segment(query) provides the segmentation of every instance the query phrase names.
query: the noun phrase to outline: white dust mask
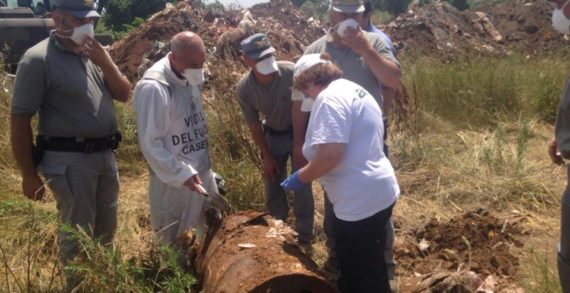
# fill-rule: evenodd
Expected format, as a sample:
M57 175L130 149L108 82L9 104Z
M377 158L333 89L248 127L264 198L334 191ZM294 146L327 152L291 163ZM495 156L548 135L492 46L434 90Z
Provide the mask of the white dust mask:
M72 34L70 38L74 43L78 45L82 45L85 41L87 37L94 37L94 27L92 23L88 23L81 26L77 27L74 28Z
M563 6L561 9L556 8L553 12L552 19L552 24L554 28L554 29L563 34L570 34L570 20L565 16L563 11L567 4L568 4L568 0Z
M198 68L200 69L185 69L182 74L191 85L196 86L201 84L204 83L205 78L204 77L203 68Z
M338 35L342 38L344 38L346 30L350 27L356 29L358 28L358 24L359 25L357 21L351 18L349 18L337 24L337 26L336 30Z
M255 66L258 72L262 74L267 75L272 73L278 71L278 68L277 63L274 56L272 56L262 60L255 64Z

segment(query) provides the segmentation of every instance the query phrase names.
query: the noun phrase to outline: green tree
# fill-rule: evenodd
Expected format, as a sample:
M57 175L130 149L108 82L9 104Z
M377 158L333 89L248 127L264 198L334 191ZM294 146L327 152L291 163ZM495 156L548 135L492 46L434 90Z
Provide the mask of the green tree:
M99 0L102 2L106 2L104 7L105 13L105 25L115 31L124 32L133 26L134 22L139 22L139 19L145 19L152 14L163 9L167 2L178 2L175 0L115 0L111 1Z
M446 0L449 2L456 8L459 10L464 10L469 8L470 7L467 0Z
M375 9L389 12L391 14L396 15L401 13L405 11L408 5L411 1L412 0L371 0L371 2L373 9Z

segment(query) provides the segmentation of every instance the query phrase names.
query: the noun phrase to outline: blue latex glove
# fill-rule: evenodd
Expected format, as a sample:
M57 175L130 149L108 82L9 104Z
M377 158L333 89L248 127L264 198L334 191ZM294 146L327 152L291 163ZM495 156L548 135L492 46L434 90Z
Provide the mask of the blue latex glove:
M280 185L286 190L290 190L294 191L302 189L305 185L305 183L301 182L299 178L299 171L297 171L291 175L284 180Z

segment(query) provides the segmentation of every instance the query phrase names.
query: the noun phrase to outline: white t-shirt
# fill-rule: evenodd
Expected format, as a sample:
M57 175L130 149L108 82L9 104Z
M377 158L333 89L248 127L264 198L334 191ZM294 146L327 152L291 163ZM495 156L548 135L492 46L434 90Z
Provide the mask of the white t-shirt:
M383 130L382 113L375 99L362 87L355 83L345 79L339 79L331 83L317 97L314 103L307 130L303 151L304 156L310 161L314 158L320 144L333 143L345 143L346 147L344 155L339 164L332 170L319 179L334 206L334 211L337 218L347 221L357 221L367 218L392 205L398 197L400 192L393 168L383 152Z
M311 109L314 102L312 98L305 97L303 93L300 90L294 89L292 91L291 101L300 101L302 102L300 110L302 112L311 112Z

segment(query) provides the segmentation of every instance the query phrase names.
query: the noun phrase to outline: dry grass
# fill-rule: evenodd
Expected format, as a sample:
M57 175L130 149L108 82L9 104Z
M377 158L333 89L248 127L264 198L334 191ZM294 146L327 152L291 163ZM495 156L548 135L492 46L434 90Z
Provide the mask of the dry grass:
M462 115L461 110L449 96L437 103L438 94L452 95L456 89L452 81L447 85L433 84L429 77L453 74L465 69L465 64L440 69L430 61L418 61L418 65L429 64L433 71L410 66L408 87L412 93L414 110L405 127L394 125L390 135L391 153L403 194L395 209L395 217L400 230L409 230L432 217L447 219L475 207L483 207L504 216L515 212L528 217L525 225L531 232L522 251L523 263L517 282L529 292L554 292L558 289L554 254L559 228L559 199L565 184L565 169L552 165L546 154L546 145L552 134L552 126L538 118L551 112L545 110L536 115L528 115L536 104L520 108L518 113L495 112L481 117L473 114ZM56 255L57 215L52 195L43 203L31 203L20 195L20 177L11 154L8 137L9 93L0 88L0 154L0 205L0 259L2 263L0 274L0 292L34 292L56 290L62 286ZM122 129L126 139L118 155L121 178L119 221L114 255L92 246L93 258L83 264L94 268L90 274L93 288L113 289L130 287L135 292L152 291L158 275L148 263L155 249L148 219L147 178L146 165L138 150L134 136L134 116L130 107L121 107L119 113ZM257 155L249 137L232 94L211 91L210 101L208 115L215 170L224 175L230 192L227 198L239 209L262 209L263 197ZM520 98L516 105L522 105L536 93L542 93L543 106L549 104L557 80L543 87L538 80L525 85L526 90L513 89L512 84L496 91L510 93ZM327 254L321 225L323 212L321 187L314 182L317 228L317 239L310 254L319 265L323 264ZM517 64L517 77L513 83L529 80L533 70L545 71L555 61L547 60L529 65L527 71L521 71L522 65ZM120 276L116 287L98 287L110 276ZM489 87L487 93L502 85L486 81L473 87ZM496 67L512 65L516 60L508 60ZM471 102L476 101L476 96L464 91ZM562 72L566 67L557 65L556 72ZM433 112L434 104L444 108ZM477 75L470 75L469 80L476 81ZM474 71L484 74L483 66ZM150 278L152 282L141 282L144 277ZM552 73L545 72L542 76L551 77ZM506 97L499 100L504 105Z
M559 233L559 202L566 180L566 170L551 163L545 150L553 132L552 126L537 121L500 123L495 127L487 129L464 129L456 127L427 114L420 119L425 126L418 137L410 140L405 132L395 134L391 139L394 149L395 165L398 169L397 176L402 189L402 194L394 212L395 221L400 225L399 230L411 230L432 217L445 220L475 208L485 208L504 218L514 214L526 216L525 227L532 233L523 241L527 244L519 252L522 264L517 283L529 292L559 292L556 269L555 250ZM415 162L411 164L408 160L401 161L403 150L413 153Z

